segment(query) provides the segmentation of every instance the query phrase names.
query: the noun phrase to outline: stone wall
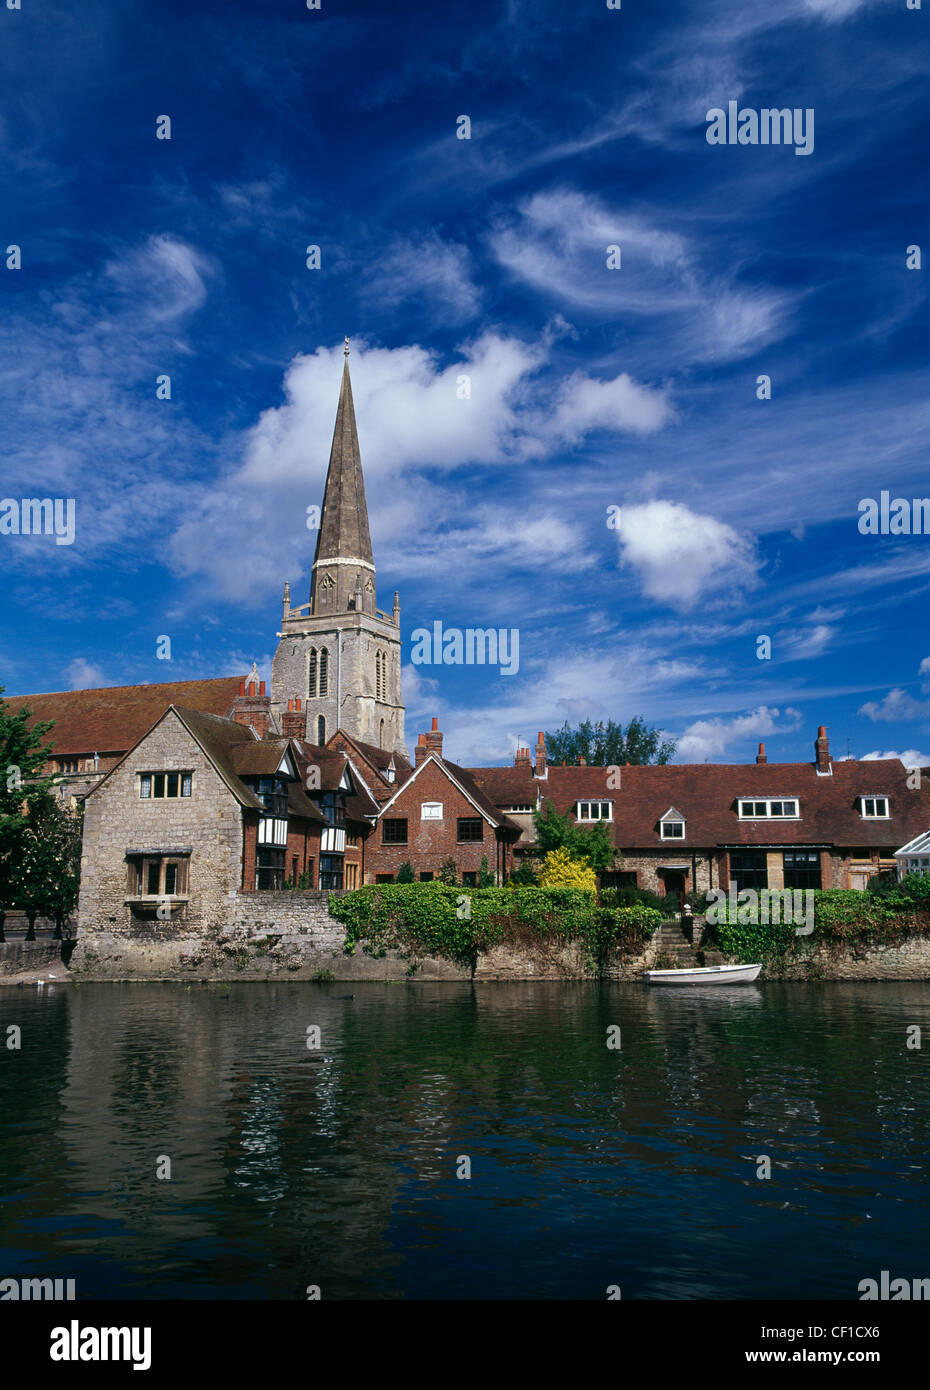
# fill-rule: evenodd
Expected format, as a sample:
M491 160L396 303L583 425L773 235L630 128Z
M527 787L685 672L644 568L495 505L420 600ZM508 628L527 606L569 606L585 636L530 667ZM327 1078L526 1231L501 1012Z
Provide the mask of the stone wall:
M0 978L42 972L50 968L61 967L58 973L65 978L67 974L62 963L62 942L45 940L33 942L18 941L0 944Z
M135 940L148 933L160 940L167 932L177 937L196 937L229 919L242 879L243 830L239 804L175 713L169 711L154 729L139 742L122 763L87 799L84 820L79 919L82 938L103 933ZM183 917L165 923L137 921L130 912L127 848L191 847L188 869L188 901ZM138 772L184 771L193 773L192 794L189 798L140 799Z
M783 970L766 969L763 978L790 980L879 980L883 979L930 980L930 937L913 937L893 945L876 944L867 950L854 944L839 948L831 948L821 944L809 947Z
M74 977L90 979L262 980L275 978L353 980L466 980L472 978L470 969L442 958L414 958L392 950L381 956L368 955L361 946L347 956L343 924L329 915L327 892L238 893L228 911L228 926L219 932L180 936L167 924L131 934L103 929L81 933L70 965ZM893 946L835 951L822 946L810 948L784 971L767 970L761 978L801 980L838 979L878 980L885 979L930 980L930 937L918 937ZM479 958L474 978L485 981L515 979L563 980L593 978L580 944L534 943L525 941L496 947ZM654 940L641 955L633 957L613 953L602 972L605 979L636 981L654 965L659 945Z

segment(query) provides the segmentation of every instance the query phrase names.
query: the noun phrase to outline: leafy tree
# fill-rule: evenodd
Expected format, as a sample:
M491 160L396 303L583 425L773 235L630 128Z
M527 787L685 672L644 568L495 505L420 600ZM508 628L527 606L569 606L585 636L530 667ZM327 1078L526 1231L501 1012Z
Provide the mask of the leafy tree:
M571 811L559 816L552 803L547 801L542 811L534 812L537 845L542 855L564 848L573 858L587 859L594 870L599 872L607 868L613 863L616 853L611 837L611 829L609 823L602 821L588 827L576 824Z
M0 697L0 941L2 940L5 908L19 902L23 849L23 838L32 810L43 801L50 800L49 791L58 779L44 774L43 768L52 751L44 741L53 721L39 722L29 727L30 712L24 708L14 715ZM0 686L1 697L5 687Z
M570 887L593 893L597 890L596 874L587 861L574 859L565 848L552 851L545 855L539 874L539 884L543 887Z
M27 940L35 940L34 924L37 915L47 916L55 920L55 936L60 939L64 922L77 903L80 879L81 832L82 815L73 813L64 807L59 799L46 795L44 799L33 805L20 842L16 894L19 904L26 910L28 922Z
M514 884L525 886L535 886L539 883L537 873L531 861L525 857L511 873L509 881Z
M398 870L396 882L401 883L413 883L415 879L414 871L409 860L403 862Z
M573 730L566 721L559 731L545 734L547 760L554 764L576 764L581 756L588 765L607 766L667 764L674 755L677 746L674 740L663 740L660 731L647 725L641 716L635 716L624 731L622 723L584 720Z

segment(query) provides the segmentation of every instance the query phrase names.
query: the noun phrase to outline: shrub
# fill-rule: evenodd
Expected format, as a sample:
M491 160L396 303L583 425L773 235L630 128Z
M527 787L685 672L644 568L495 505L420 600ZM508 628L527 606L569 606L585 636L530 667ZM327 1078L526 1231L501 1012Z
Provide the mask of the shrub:
M661 912L664 908L664 901L657 895L649 890L630 886L626 887L603 889L600 894L601 905L612 907L630 906L641 904L657 910Z
M638 953L659 924L662 915L642 904L618 908L599 907L592 891L566 886L500 886L462 890L438 882L368 886L329 899L330 913L346 925L346 951L352 955L360 942L368 953L382 954L389 948L412 954L447 957L474 968L479 953L509 940L535 938L541 943L562 944L576 939L584 944L589 956L598 964L612 947L623 953Z
M439 882L445 885L452 886L458 884L458 874L457 865L454 859L450 856L441 864L439 872Z
M538 878L536 870L530 860L524 859L520 863L516 869L511 873L509 882L514 884L521 885L534 886L538 884Z
M400 867L397 874L396 882L407 884L415 882L415 877L413 868L409 860L403 862Z
M495 875L490 871L487 856L482 858L477 878L477 886L480 888L486 888L495 885Z
M597 888L596 874L587 862L574 859L565 848L551 851L544 858L538 877L540 887L557 887L562 886L576 888L586 892L595 893Z

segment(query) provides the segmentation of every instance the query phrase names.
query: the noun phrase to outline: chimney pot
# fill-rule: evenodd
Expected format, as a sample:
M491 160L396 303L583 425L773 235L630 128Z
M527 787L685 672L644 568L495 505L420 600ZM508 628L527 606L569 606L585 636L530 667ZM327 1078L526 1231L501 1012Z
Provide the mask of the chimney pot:
M266 682L261 680L259 692L260 696L264 697L266 693Z
M295 709L298 713L301 709L301 697L295 697Z
M239 696L245 696L245 678L241 678L239 684Z
M432 720L432 726L431 724L432 731L438 731L438 717L433 717Z
M255 689L255 683L250 681L248 688L248 692L249 696L254 696L256 692Z
M293 711L293 698L288 698L287 708L288 712Z

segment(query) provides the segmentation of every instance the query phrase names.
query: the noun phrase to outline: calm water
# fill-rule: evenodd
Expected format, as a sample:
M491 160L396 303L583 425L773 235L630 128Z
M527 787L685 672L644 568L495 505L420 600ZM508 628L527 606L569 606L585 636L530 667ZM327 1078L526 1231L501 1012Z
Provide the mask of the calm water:
M22 1027L22 1051L0 1050L0 1276L74 1276L80 1297L303 1298L308 1285L319 1284L324 1298L604 1298L607 1285L620 1285L624 1299L858 1297L857 1281L889 1268L893 1276L929 1277L930 984L772 985L693 996L647 991L639 985L556 984L406 985L276 983L221 986L110 985L0 991L0 1040L11 1023ZM906 1028L922 1027L924 1050L906 1050ZM171 1181L155 1179L159 1155L172 1159ZM772 1158L772 1179L757 1179L757 1155ZM305 1046L310 1024L323 1030L319 1052ZM455 1177L459 1154L471 1158L471 1180ZM605 1046L611 1024L622 1029L621 1051Z

